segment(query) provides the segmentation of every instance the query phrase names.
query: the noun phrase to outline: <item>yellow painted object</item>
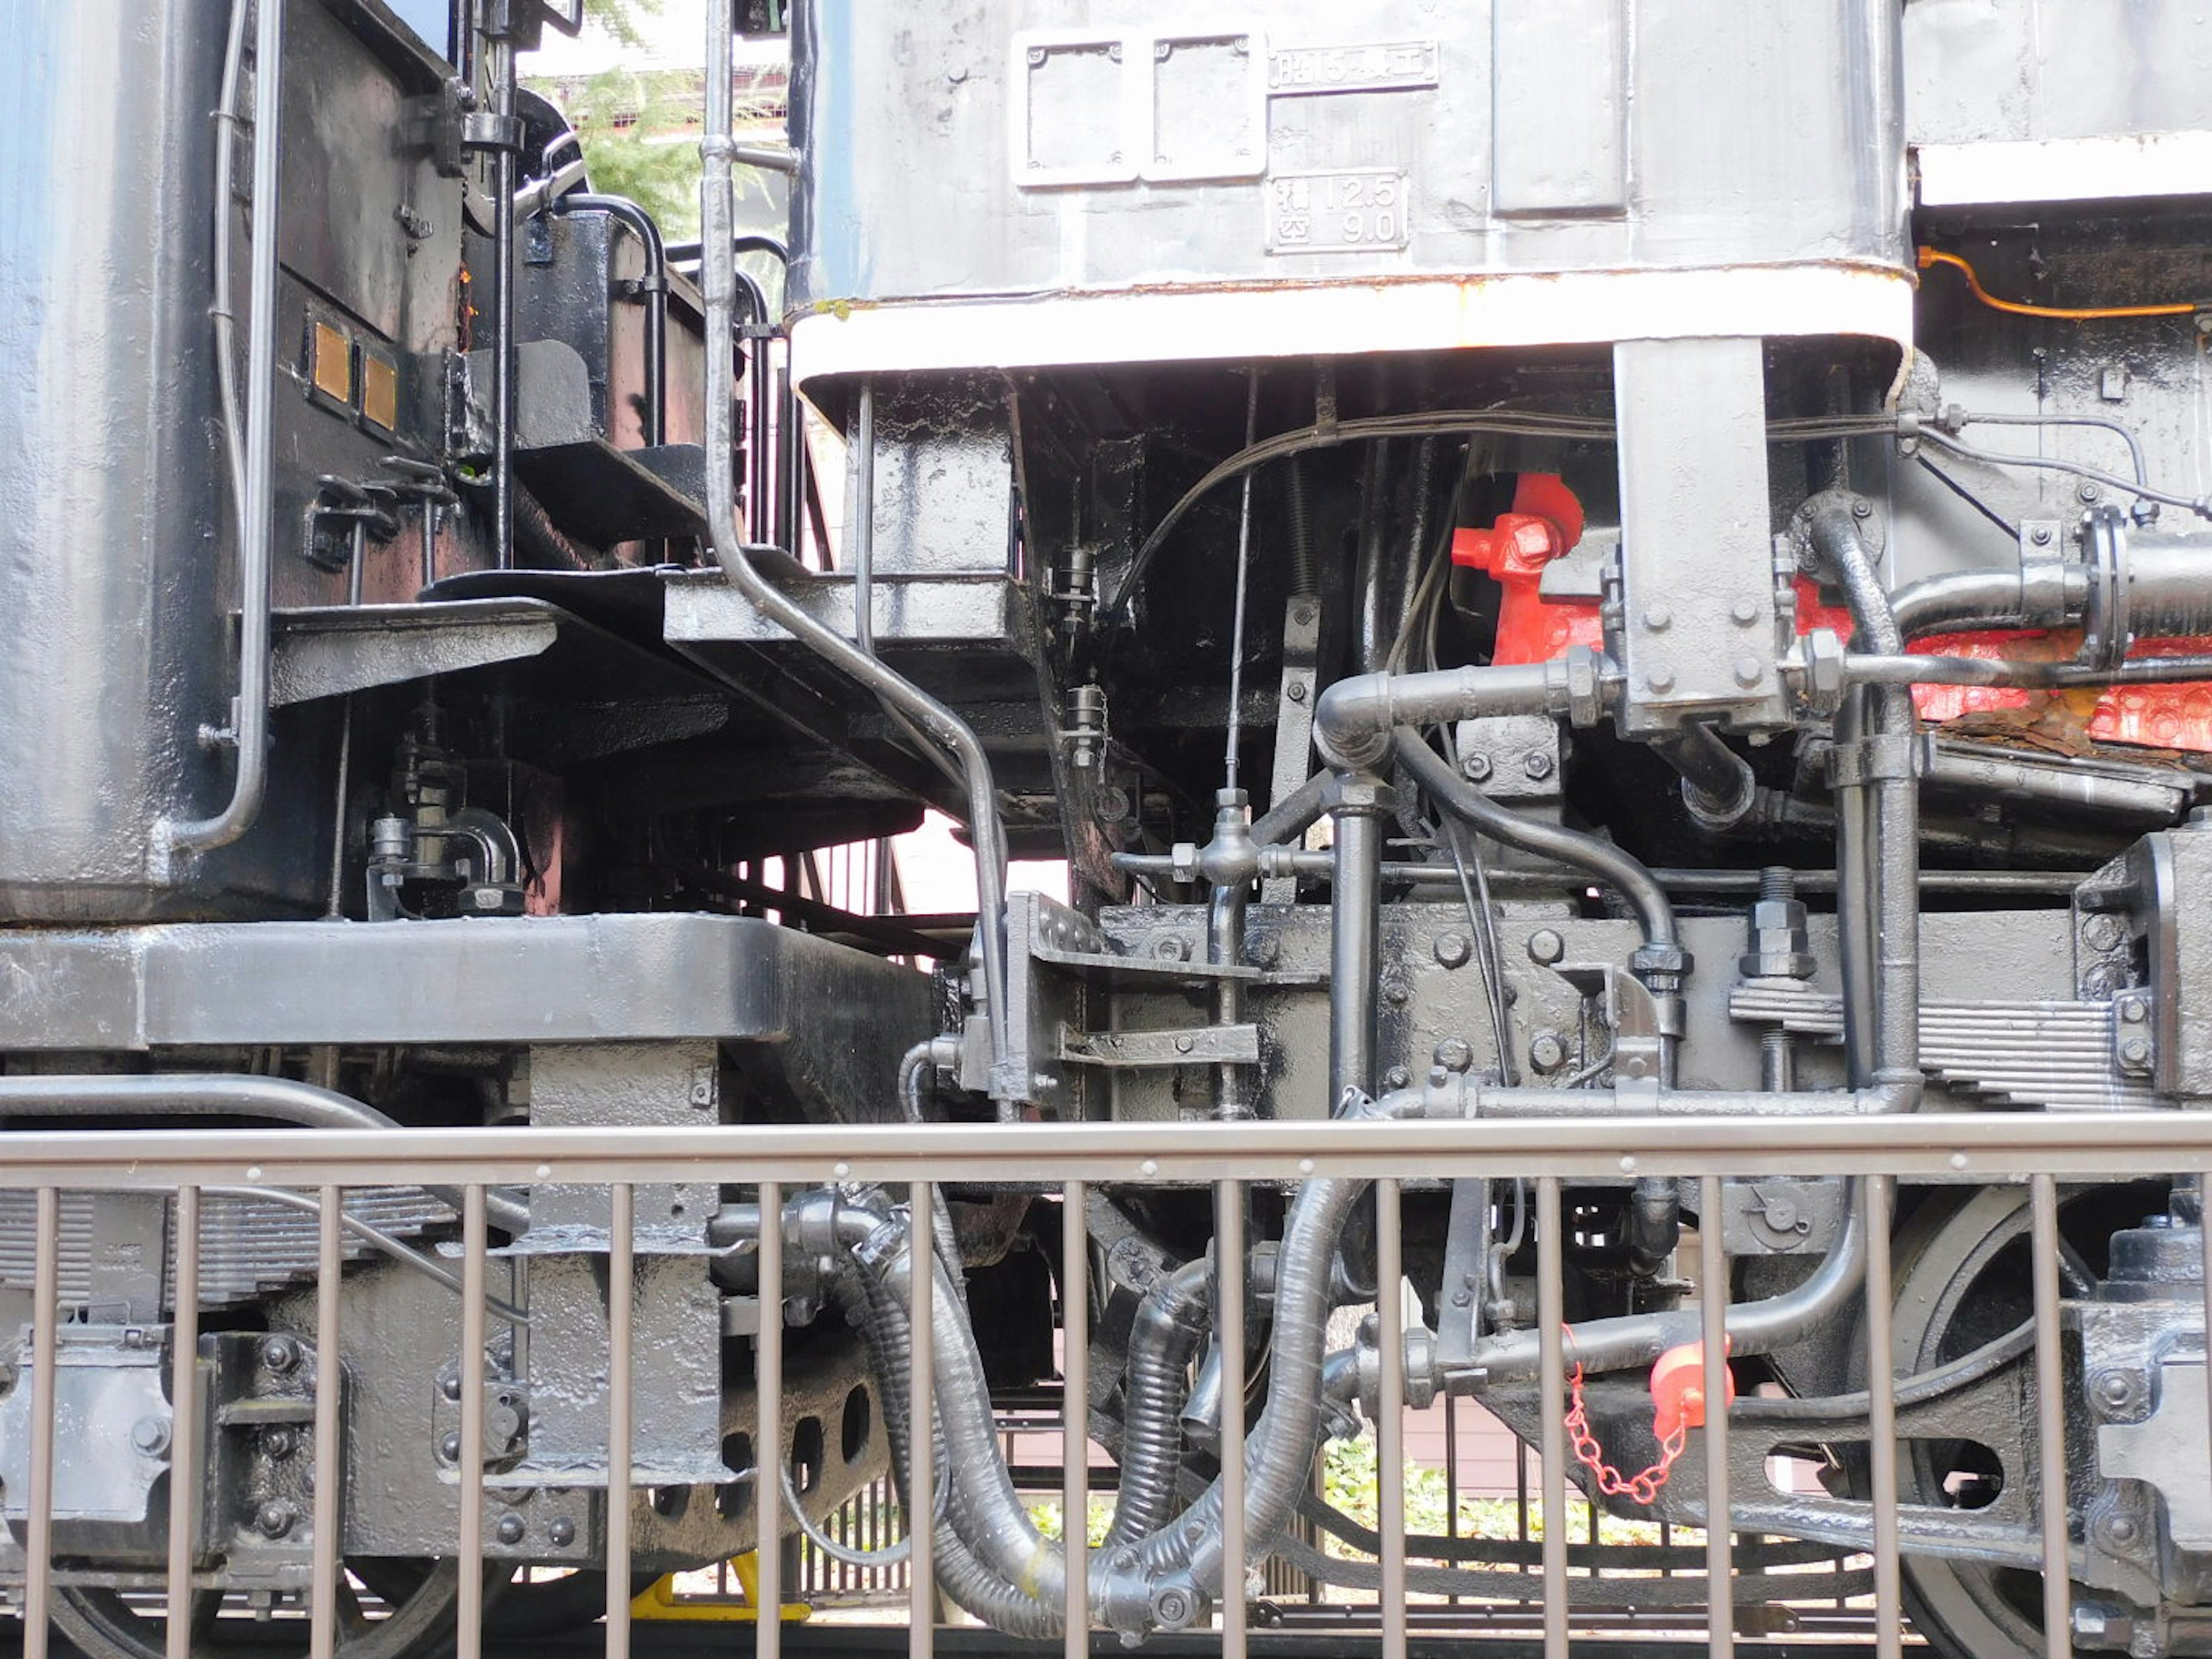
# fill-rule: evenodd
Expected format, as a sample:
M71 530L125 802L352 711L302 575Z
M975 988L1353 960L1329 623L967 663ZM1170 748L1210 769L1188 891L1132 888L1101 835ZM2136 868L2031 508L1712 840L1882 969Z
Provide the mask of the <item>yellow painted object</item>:
M675 1588L676 1575L665 1575L633 1599L631 1608L633 1620L653 1622L756 1622L758 1616L758 1577L757 1553L750 1552L731 1558L730 1564L742 1592L742 1599L721 1595L682 1595ZM811 1617L811 1607L804 1603L787 1602L779 1610L782 1622L800 1622Z

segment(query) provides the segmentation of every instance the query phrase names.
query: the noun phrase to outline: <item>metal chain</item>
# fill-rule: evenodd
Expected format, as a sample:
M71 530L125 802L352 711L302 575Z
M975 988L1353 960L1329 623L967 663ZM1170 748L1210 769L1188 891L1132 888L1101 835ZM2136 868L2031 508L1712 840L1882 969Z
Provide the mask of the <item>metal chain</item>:
M1626 1496L1641 1505L1650 1506L1669 1477L1672 1467L1686 1449L1686 1430L1679 1425L1660 1444L1661 1461L1632 1476L1625 1476L1605 1461L1601 1449L1588 1421L1583 1389L1585 1368L1577 1361L1570 1381L1571 1405L1564 1420L1577 1461L1591 1471L1598 1491L1607 1496Z

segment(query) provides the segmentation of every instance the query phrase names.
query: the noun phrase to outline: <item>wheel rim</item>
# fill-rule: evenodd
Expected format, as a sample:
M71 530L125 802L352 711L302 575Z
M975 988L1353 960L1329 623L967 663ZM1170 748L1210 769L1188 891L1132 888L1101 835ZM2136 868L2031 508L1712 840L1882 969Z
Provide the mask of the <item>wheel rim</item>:
M341 1565L338 1576L337 1650L349 1659L404 1659L452 1636L458 1600L458 1570L451 1561L368 1560ZM117 1590L93 1587L57 1586L52 1602L54 1624L90 1659L165 1659L167 1623L161 1603L133 1601ZM218 1626L221 1594L206 1590L192 1595L192 1654L217 1659L229 1650ZM371 1617L352 1581L356 1577L388 1610L382 1617ZM488 1589L506 1581L507 1567L487 1571ZM297 1620L304 1649L307 1624Z
M1899 1376L1941 1364L2013 1329L2033 1314L2029 1278L2031 1219L2027 1194L2018 1188L1999 1188L1932 1198L1909 1220L1897 1241L1893 1353ZM1909 1556L1901 1566L1905 1597L1914 1625L1934 1647L1964 1659L2032 1659L2045 1651L2041 1614L2042 1576L2022 1569ZM2101 1272L2111 1227L2130 1224L2160 1201L2136 1188L2104 1188L2067 1196L2061 1206L2061 1232ZM1899 1495L1914 1501L1942 1504L1952 1482L1982 1474L1982 1462L1958 1442L1913 1441Z

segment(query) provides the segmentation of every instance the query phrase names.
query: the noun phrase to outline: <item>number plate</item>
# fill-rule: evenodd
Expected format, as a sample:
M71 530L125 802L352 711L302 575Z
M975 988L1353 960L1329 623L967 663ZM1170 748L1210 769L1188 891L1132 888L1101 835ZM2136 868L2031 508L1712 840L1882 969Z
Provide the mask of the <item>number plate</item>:
M1420 89L1438 85L1439 48L1433 40L1333 46L1279 49L1269 55L1269 91L1277 96Z
M1403 250L1407 245L1408 175L1392 169L1358 169L1274 176L1267 180L1266 252L1270 254Z

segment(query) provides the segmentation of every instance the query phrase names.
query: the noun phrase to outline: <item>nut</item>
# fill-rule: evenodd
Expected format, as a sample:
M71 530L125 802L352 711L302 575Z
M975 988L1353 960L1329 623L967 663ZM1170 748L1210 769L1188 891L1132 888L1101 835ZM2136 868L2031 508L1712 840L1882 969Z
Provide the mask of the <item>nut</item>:
M1433 1055L1435 1064L1449 1073L1463 1073L1471 1068L1474 1060L1473 1046L1464 1038L1453 1036L1437 1044Z
M171 1442L172 1431L169 1419L149 1414L137 1419L131 1431L131 1441L135 1451L149 1457L159 1456L167 1449Z
M1540 781L1547 779L1554 770L1555 762L1552 754L1544 750L1531 750L1524 757L1523 769L1529 780Z
M283 1538L290 1531L296 1519L296 1513L290 1504L282 1499L271 1499L260 1506L255 1514L254 1525L264 1535L272 1540Z
M1490 777L1493 764L1489 756L1482 751L1470 751L1462 757L1462 772L1470 781L1482 782Z
M297 1341L289 1336L279 1334L267 1336L260 1345L259 1358L263 1365L271 1371L281 1374L289 1372L298 1365L301 1358L301 1350Z

